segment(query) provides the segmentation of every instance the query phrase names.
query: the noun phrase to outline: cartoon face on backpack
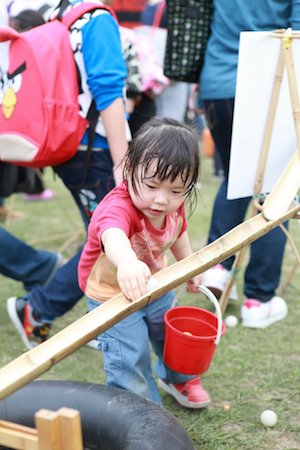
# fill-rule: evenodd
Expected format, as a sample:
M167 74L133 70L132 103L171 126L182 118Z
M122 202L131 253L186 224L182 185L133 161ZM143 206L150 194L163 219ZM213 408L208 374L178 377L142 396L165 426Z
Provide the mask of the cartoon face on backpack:
M0 67L0 101L2 109L2 114L4 115L5 119L9 120L12 115L17 103L17 96L18 92L21 88L23 75L22 74L26 68L26 62L19 64L21 65L11 72L5 71Z
M56 21L35 28L27 32L19 33L10 28L0 29L0 160L14 162L20 165L35 167L41 167L58 164L72 157L76 151L82 136L86 128L86 120L82 119L79 114L77 74L72 50L70 45L68 28L60 22Z

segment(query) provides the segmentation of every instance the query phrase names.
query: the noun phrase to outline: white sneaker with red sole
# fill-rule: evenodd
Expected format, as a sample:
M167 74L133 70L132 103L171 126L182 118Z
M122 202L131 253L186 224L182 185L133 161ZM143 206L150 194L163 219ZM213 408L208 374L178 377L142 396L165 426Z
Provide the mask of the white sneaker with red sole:
M270 301L266 302L262 302L256 299L246 299L243 304L241 308L241 312L242 324L244 327L255 328L265 328L269 326L275 322L279 321L285 318L288 312L288 308L286 303L284 299L275 295Z

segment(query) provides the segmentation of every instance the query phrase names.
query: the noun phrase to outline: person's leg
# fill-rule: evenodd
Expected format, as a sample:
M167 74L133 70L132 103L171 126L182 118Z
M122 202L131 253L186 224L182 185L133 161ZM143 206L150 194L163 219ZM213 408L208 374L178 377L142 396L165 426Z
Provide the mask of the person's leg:
M62 316L68 311L83 297L83 293L79 287L78 280L77 269L81 253L80 251L57 271L55 275L45 288L39 286L32 290L27 298L34 312L34 316L37 321L51 323L58 317Z
M23 199L27 201L52 200L55 195L54 192L50 189L45 187L43 180L43 169L34 169L34 186L31 192L29 193L24 193L23 195Z
M227 200L227 179L224 179L221 183L214 202L210 227L208 238L208 244L214 241L242 222L244 218L251 198L243 198L232 200ZM234 256L233 256L222 262L222 266L228 270L230 270L234 260Z
M273 230L252 243L250 251L250 259L245 272L245 285L244 289L245 295L248 298L258 299L263 302L267 302L274 296L279 284L280 279L286 239L284 232L278 227Z
M216 146L216 152L218 152L224 172L225 178L221 184L214 203L208 239L208 243L213 242L243 221L251 198L243 198L232 200L227 200L227 192L230 152L234 103L233 99L225 99L223 100L208 100L204 101L206 119ZM221 265L229 271L234 261L234 256L221 263Z
M254 242L251 246L250 259L245 274L245 280L244 291L246 298L241 311L244 326L255 327L264 327L285 317L287 313L287 306L284 300L275 296L275 291L279 284L283 256L286 238L280 229L276 229ZM243 221L250 198L231 200L226 200L226 192L229 167L230 149L233 117L234 99L227 100L213 100L204 102L207 120L209 126L223 165L225 176L225 180L221 185L215 201L208 241L213 241ZM213 274L214 267L204 275L206 287L212 285L212 278L217 276L225 288L229 274L218 269L218 273ZM232 267L233 257L222 262L222 267L228 270ZM217 290L222 291L219 284ZM208 283L207 277L211 278Z
M159 95L156 98L156 112L157 116L162 117L169 117L183 122L184 121L187 109L189 91L189 87L188 83L174 81Z
M146 314L143 308L117 323L98 337L99 343L99 349L103 352L104 360L104 366L106 374L106 384L122 388L138 394L150 399L161 405L161 400L160 395L152 374L150 352L150 344L146 320L145 319ZM88 298L88 306L89 310L99 307L99 303Z
M244 290L246 298L241 308L242 325L246 327L255 328L265 328L276 322L285 318L288 312L288 308L284 299L276 295L276 290L280 282L280 278L284 251L286 241L286 237L280 228L276 228L256 241L251 245L250 260L245 273L245 285Z
M3 228L0 226L0 273L7 277L14 279L23 283L25 290L30 291L36 286L46 284L53 273L61 264L61 256L57 254L48 251L36 249L28 245L14 236Z

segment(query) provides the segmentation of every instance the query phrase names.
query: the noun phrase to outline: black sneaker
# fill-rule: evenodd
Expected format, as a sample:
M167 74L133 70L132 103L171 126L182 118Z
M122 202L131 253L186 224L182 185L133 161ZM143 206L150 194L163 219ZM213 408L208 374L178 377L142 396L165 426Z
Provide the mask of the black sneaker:
M7 300L7 308L8 314L12 322L19 334L25 346L29 350L48 339L50 331L51 324L37 321L33 316L31 307L29 303L23 298L12 297Z

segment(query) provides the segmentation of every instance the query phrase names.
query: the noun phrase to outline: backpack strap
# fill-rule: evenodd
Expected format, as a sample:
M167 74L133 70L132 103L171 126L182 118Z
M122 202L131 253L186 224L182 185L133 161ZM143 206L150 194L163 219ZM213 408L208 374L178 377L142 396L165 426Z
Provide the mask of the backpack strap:
M117 22L117 18L115 12L108 6L100 2L94 3L90 2L86 2L82 3L75 7L70 10L67 14L63 15L63 13L67 6L71 4L66 0L61 1L61 8L57 17L57 19L62 21L68 29L70 28L74 22L75 22L82 16L86 13L98 9L102 9L108 11L115 19Z

